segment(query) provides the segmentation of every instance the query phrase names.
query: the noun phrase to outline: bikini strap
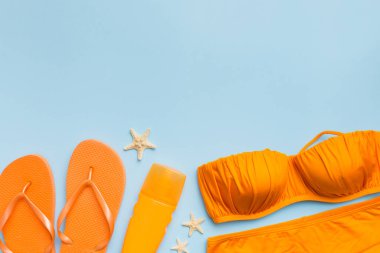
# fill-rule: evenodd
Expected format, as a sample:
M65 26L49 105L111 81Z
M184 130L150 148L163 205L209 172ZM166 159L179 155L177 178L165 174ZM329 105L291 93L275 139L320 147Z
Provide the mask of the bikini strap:
M58 235L64 244L71 244L74 242L70 238L61 231L60 228L67 215L68 215L76 201L85 188L90 187L93 191L106 219L108 226L109 232L109 236L103 241L98 244L94 249L95 252L102 250L107 247L113 232L114 228L114 221L112 213L110 209L100 191L96 185L92 180L92 168L90 168L89 176L76 190L68 200L66 204L62 210L58 218L57 223Z
M335 135L340 136L338 135L343 135L343 133L335 131L325 130L327 131L323 131L317 135L303 147L299 153L303 152L304 151L317 141L320 137L326 134Z
M25 193L31 184L29 181L24 187L21 193L17 194L10 202L6 208L0 220L0 231L1 233L5 225L9 219L15 207L20 200L24 200L28 205L38 219L43 225L45 229L49 232L51 238L51 242L47 248L46 248L45 252L48 253L54 252L54 242L55 234L53 225L50 221L44 214L29 198ZM12 249L11 251L0 239L0 249L5 253L13 253Z

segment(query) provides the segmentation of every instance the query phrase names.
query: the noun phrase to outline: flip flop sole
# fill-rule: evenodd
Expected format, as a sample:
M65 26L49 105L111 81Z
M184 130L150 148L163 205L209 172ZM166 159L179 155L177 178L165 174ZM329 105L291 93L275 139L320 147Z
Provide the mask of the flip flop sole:
M11 163L0 175L0 215L2 215L9 204L18 194L22 192L23 188L30 182L30 185L25 192L31 201L42 211L52 224L54 224L55 200L55 191L53 175L46 160L38 155L29 155L20 158ZM15 253L44 252L51 242L51 238L49 233L45 228L25 201L20 200L15 207L3 229L3 233L6 245Z
M112 213L114 220L116 219L119 210L123 195L125 186L125 171L121 160L115 151L106 145L96 140L87 140L80 143L75 149L72 155L69 165L66 182L66 199L68 200L83 182L88 179L90 171L92 169L92 180L97 186L104 198ZM91 188L85 188L74 204L66 219L66 223L64 233L72 240L72 244L62 244L60 253L93 252L94 247L109 236L108 225L101 208ZM107 250L97 251L101 253Z

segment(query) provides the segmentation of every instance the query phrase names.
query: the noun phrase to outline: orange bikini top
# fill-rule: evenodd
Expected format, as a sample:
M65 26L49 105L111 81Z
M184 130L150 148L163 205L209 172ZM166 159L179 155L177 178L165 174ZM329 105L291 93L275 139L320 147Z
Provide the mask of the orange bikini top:
M236 220L244 220L260 218L292 203L307 200L311 200L327 202L341 202L353 199L371 193L380 192L380 132L374 131L358 131L344 134L333 131L323 131L312 140L296 155L288 156L282 153L266 149L262 151L247 152L219 159L203 165L198 168L198 181L208 214L217 223ZM328 139L308 149L318 139L325 134L332 134L337 136Z

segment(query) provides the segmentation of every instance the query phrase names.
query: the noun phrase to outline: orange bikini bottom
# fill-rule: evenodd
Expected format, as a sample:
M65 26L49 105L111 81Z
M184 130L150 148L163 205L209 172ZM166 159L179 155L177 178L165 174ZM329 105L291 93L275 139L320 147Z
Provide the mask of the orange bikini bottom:
M207 253L282 253L286 252L307 253L380 253L380 197L358 203L323 212L315 215L307 216L297 219L256 229L235 233L208 238L207 249Z

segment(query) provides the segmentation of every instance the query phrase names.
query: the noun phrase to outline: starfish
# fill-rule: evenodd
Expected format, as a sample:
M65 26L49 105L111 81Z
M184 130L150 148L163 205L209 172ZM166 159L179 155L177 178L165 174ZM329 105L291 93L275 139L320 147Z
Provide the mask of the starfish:
M181 242L178 238L176 239L177 245L171 248L171 250L174 250L178 252L176 253L189 253L187 249L186 248L186 247L188 243L187 241Z
M186 222L181 225L188 227L189 227L189 232L188 236L191 237L194 231L199 231L202 235L204 232L201 226L199 225L201 224L206 220L203 218L196 219L194 215L191 212L190 214L190 221Z
M132 144L129 145L124 147L125 152L126 151L129 150L134 149L138 152L137 153L138 160L142 160L143 156L143 153L145 149L154 149L157 147L156 146L148 141L148 137L150 133L150 129L147 129L141 136L137 134L135 130L131 128L130 131L132 138L133 136L133 140Z

